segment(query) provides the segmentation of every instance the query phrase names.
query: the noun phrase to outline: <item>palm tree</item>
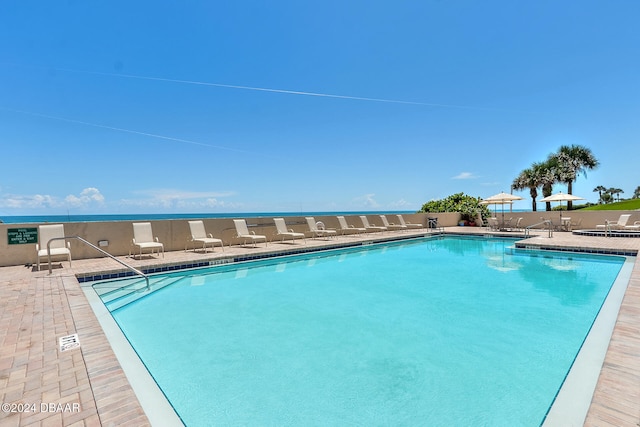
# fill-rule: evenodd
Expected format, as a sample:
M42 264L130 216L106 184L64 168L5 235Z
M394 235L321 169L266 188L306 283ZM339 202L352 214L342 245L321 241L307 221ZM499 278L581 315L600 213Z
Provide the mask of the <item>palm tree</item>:
M608 191L615 200L617 195L617 201L620 201L620 193L624 193L625 192L621 189L617 188L609 188Z
M536 199L538 195L537 189L544 183L544 169L541 163L534 163L531 167L523 170L514 180L511 187L515 190L520 190L529 189L532 200L532 210L537 211Z
M562 182L567 184L567 193L572 195L572 184L581 172L586 175L586 169L594 169L600 164L589 148L578 145L565 146L565 145L560 147L556 154L558 163L558 176L560 176ZM572 210L572 202L568 200L567 209Z
M599 185L592 191L600 193L599 194L599 204L602 204L603 202L603 197L602 199L603 192L606 192L607 190L605 186Z
M557 162L555 158L549 157L545 163L535 163L531 166L538 171L541 187L542 185L542 193L543 197L551 196L553 192L553 184L559 181L559 177L557 175ZM546 211L551 211L551 202L546 202Z

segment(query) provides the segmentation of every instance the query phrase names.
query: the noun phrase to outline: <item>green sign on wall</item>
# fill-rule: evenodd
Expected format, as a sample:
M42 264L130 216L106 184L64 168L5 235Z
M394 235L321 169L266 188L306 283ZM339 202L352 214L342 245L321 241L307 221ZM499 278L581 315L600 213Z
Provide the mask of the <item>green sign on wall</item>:
M8 245L19 244L23 244L38 243L38 228L16 228L7 230L8 240Z

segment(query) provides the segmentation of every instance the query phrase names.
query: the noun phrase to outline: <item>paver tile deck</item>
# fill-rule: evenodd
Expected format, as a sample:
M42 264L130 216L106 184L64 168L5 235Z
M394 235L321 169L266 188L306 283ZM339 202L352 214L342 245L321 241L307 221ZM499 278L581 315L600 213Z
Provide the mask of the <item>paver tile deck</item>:
M107 257L73 261L73 268L61 268L58 262L50 275L45 266L38 272L27 266L0 267L0 402L5 405L0 413L0 426L52 426L115 426L125 422L129 425L144 426L150 424L113 351L76 277L121 269L119 265ZM640 264L637 260L626 292L585 424L589 426L640 426L640 300ZM306 244L299 240L294 243L271 243L266 247L247 248L235 246L206 253L190 251L167 252L164 258L143 256L140 260L123 257L126 262L137 268L211 260L262 253L271 253L314 248L348 242L355 243L365 240L425 234L425 229L414 232L388 232L321 240L306 239ZM640 251L640 238L613 238L578 236L568 233L555 233L551 239L542 232L526 240L527 246L634 251ZM66 351L59 349L59 338L78 333L80 346ZM474 227L448 227L446 233L494 234Z

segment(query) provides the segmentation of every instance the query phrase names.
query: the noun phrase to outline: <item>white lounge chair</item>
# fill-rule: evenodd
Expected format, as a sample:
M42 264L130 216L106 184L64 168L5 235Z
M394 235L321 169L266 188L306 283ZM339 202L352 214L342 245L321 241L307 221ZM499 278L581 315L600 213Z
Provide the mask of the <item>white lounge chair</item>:
M330 229L326 229L324 223L320 221L316 222L314 217L305 217L310 230L312 234L312 238L319 237L333 237L337 235L337 231Z
M203 221L199 220L194 221L188 221L190 229L191 236L190 237L190 242L194 243L194 252L195 250L195 243L201 243L203 249L206 254L207 250L207 245L211 245L213 251L215 246L219 244L224 252L224 246L222 240L214 237L211 233L206 233Z
M513 230L516 231L525 229L522 227L523 217L518 217L514 226L513 225ZM567 226L570 227L570 225Z
M640 221L635 221L633 225L625 225L624 229L627 230L636 230L636 231L640 230Z
M386 215L379 215L381 219L383 226L390 230L404 230L408 229L406 225L399 224L389 223L387 218Z
M366 231L379 232L383 232L388 229L387 228L383 226L377 226L374 224L370 224L367 217L363 215L359 216L363 225L366 230Z
M399 223L405 226L410 229L414 229L423 228L425 227L421 224L410 223L406 223L402 215L399 214L395 216L397 216Z
M143 251L149 249L153 256L154 250L161 251L164 258L164 245L159 242L158 238L153 236L152 227L150 222L145 222L143 223L133 223L134 238L132 239L133 255L135 259L135 248L138 248L138 254L141 259ZM130 250L129 256L132 255Z
M494 217L490 217L487 221L489 230L494 231L499 231L500 229L500 224L498 218Z
M617 221L618 222L615 222L611 220L605 220L605 224L596 225L597 230L598 229L624 229L626 226L629 219L631 215L629 214L622 214Z
M281 239L283 243L285 238L291 238L293 244L296 238L302 238L306 245L306 241L304 233L294 232L293 229L287 229L286 224L284 218L273 218L276 226L277 234Z
M575 222L573 221L570 222L570 228L571 230L575 229L579 229L580 225L581 227L582 219L584 218L580 217Z
M338 221L340 226L340 230L342 235L349 233L356 234L358 234L366 232L366 228L358 228L348 224L345 219L344 216L337 216Z
M40 225L38 228L38 232L39 242L36 246L37 262L36 262L38 272L40 269L40 259L45 258L49 262L49 252L52 258L64 258L69 261L70 267L72 259L71 258L70 243L63 240L53 240L49 245L50 252L47 248L48 242L52 239L57 239L65 237L64 231L64 227L61 223L56 225Z
M267 240L266 236L262 235L256 235L255 232L249 232L245 219L233 219L237 234L236 238L243 240L243 246L249 241L253 242L255 248L256 242L264 240L266 248L267 244Z

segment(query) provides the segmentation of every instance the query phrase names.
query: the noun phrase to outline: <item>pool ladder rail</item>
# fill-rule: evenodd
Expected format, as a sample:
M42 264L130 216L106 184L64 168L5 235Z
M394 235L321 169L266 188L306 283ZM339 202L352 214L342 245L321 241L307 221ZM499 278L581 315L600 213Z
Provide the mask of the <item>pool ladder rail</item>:
M147 290L150 290L150 285L149 278L146 274L132 266L117 258L102 249L91 243L81 237L77 236L67 236L63 237L58 237L50 239L47 243L48 264L49 268L49 274L52 274L51 252L50 245L52 241L58 240L75 239L80 241L96 250L106 256L114 260L124 266L131 271L140 276L144 278L146 282L146 286Z
M525 236L528 237L530 236L530 230L540 225L547 225L548 227L548 237L551 238L553 237L553 225L551 221L547 219L535 224L526 227L525 230Z

